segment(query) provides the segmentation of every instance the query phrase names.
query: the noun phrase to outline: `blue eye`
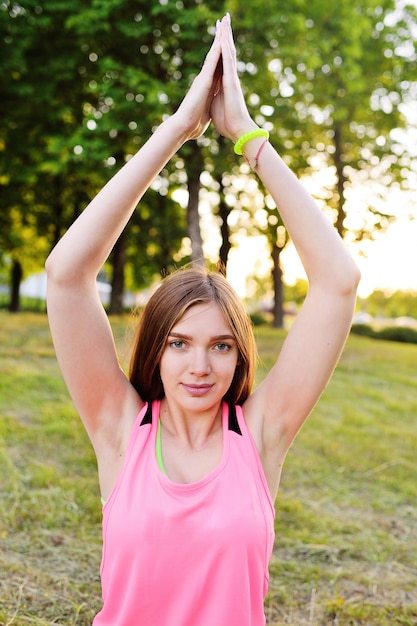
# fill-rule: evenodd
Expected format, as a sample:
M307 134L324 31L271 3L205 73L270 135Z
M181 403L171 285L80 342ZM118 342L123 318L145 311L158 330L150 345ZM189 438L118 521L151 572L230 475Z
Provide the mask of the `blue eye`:
M225 343L217 343L215 346L216 350L220 351L221 352L226 352L230 350L230 345L229 345Z
M173 340L175 341L171 341L169 345L173 348L176 349L181 349L185 347L185 342L182 340Z

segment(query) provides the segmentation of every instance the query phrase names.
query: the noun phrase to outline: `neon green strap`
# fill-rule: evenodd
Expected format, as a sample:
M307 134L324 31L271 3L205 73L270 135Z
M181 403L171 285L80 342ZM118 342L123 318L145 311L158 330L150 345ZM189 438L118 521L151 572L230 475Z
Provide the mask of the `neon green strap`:
M264 137L269 140L269 132L265 129L259 128L245 134L240 137L237 141L234 146L234 152L238 155L243 155L243 148L246 143L251 140L258 137Z
M158 424L156 442L156 456L158 465L161 470L164 474L167 474L163 462L162 454L161 437L161 424L159 418L158 420ZM103 507L105 505L105 501L102 497L101 499L101 503Z
M161 423L159 419L158 420L158 424L156 442L156 456L157 462L159 467L163 473L167 474L163 462L162 454L161 437Z

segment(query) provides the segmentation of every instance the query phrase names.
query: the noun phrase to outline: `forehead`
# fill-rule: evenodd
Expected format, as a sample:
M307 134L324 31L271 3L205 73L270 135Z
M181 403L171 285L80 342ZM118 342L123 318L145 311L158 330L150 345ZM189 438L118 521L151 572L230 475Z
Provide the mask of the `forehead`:
M186 333L194 328L199 332L207 331L211 334L228 333L233 334L230 326L218 304L213 302L197 304L192 306L185 311L183 315L172 328L173 331L181 331Z

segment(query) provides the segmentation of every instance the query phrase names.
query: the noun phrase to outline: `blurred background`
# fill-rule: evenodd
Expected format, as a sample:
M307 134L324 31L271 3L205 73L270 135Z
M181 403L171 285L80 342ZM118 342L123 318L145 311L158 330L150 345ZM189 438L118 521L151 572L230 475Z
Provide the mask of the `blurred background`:
M356 258L362 273L356 322L384 324L386 319L402 325L414 325L417 318L417 3L400 0L271 0L191 1L99 0L89 3L79 0L2 1L0 8L0 306L16 312L25 308L45 309L44 261L50 250L106 180L134 154L161 121L175 111L211 44L217 19L227 11L231 13L242 81L248 105L258 124L270 130L271 142L316 198ZM98 280L103 303L112 315L145 301L164 273L193 260L222 267L253 315L260 315L277 328L287 325L306 292L305 277L275 204L243 160L234 154L232 145L210 129L200 141L187 143L157 177L114 249Z

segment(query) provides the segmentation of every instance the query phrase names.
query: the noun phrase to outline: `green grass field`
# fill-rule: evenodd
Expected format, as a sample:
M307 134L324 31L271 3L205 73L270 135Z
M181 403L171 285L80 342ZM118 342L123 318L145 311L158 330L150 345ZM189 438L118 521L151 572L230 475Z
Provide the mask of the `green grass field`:
M417 620L417 345L406 345L351 336L334 377L288 455L276 504L276 544L270 567L271 579L266 605L267 623L274 626L415 625ZM60 376L44 314L0 315L0 624L4 626L89 625L100 606L101 513L94 455ZM281 331L258 327L256 331L261 359L259 375L268 368L284 336ZM128 347L125 330L129 320L111 320L122 359L126 362Z

